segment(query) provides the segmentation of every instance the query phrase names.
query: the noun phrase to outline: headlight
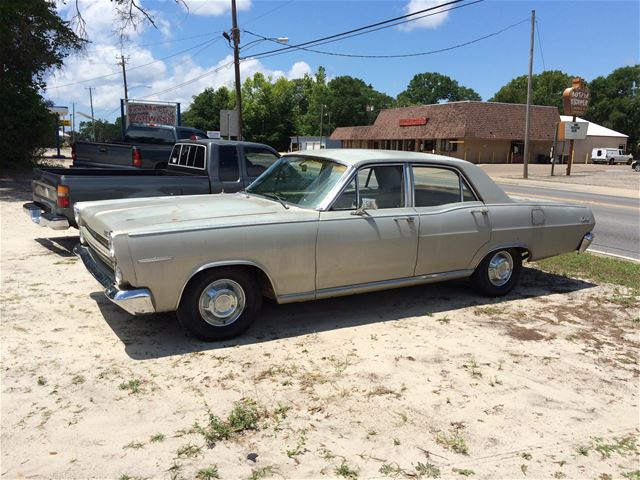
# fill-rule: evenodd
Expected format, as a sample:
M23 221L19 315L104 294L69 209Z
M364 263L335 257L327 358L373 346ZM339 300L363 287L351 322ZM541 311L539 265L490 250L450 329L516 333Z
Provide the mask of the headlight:
M108 248L110 257L114 260L115 260L115 252L113 242L113 236L112 232L108 232L107 236L108 242Z
M122 271L119 266L116 265L114 273L115 273L115 282L117 286L121 286L123 282L123 276Z
M73 209L74 213L74 218L77 226L80 227L81 225L80 209L79 208L77 205L74 205Z

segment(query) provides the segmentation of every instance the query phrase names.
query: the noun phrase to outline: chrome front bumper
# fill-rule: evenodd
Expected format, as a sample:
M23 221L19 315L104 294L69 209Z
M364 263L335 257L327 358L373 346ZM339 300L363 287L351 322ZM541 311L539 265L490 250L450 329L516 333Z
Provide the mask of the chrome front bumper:
M578 252L581 253L585 252L587 249L591 244L594 238L593 232L589 232L584 235L584 236L578 247Z
M64 230L69 228L70 226L68 219L63 216L57 216L49 213L45 213L41 207L34 203L30 202L23 205L23 210L28 217L36 224L43 227L47 227L56 230Z
M95 259L88 247L80 244L74 247L74 253L79 256L88 270L99 283L105 288L104 293L109 300L132 315L138 315L154 313L155 311L150 290L145 288L122 290L116 285L113 272L106 268L102 263Z

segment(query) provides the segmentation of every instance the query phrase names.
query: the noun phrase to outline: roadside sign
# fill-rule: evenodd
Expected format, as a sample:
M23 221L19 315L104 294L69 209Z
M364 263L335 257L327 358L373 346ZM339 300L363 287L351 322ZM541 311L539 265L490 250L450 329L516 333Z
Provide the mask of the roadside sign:
M220 139L221 137L221 132L219 131L206 131L207 137L211 139Z
M237 137L238 135L238 129L237 110L220 110L220 130L221 136L226 137L232 136Z
M49 111L55 114L62 116L64 116L68 114L68 107L66 106L51 106L50 108L49 106Z
M177 125L177 104L165 104L138 102L126 102L126 109L127 125L134 123L149 123L163 125Z
M563 93L563 108L565 115L570 115L577 116L582 115L586 112L590 98L590 93L586 83L581 77L575 77L572 82L572 87L565 89Z
M567 140L582 140L586 138L588 126L588 122L573 122L568 121L564 122L560 122L560 127L558 130L558 141Z
M62 119L59 121L59 125L68 127L71 126L71 121L68 119Z

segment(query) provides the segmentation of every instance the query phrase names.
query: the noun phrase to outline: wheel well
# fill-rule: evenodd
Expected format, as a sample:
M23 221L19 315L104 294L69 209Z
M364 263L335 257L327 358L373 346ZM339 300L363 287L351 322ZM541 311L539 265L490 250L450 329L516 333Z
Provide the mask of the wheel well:
M523 263L529 259L531 255L529 250L523 247L516 247L515 250L517 250L521 255L521 256Z
M181 298L189 285L201 276L214 270L227 269L239 270L250 274L255 278L259 285L263 296L272 299L276 298L275 292L271 281L265 272L257 266L242 264L235 265L229 265L213 266L202 270L193 275L186 284L181 295Z

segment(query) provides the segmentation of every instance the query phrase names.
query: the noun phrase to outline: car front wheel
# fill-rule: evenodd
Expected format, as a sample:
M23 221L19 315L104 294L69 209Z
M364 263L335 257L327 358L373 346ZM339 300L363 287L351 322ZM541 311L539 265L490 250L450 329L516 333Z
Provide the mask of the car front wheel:
M505 249L492 252L486 256L478 266L471 277L471 281L474 288L483 295L493 297L501 296L505 295L511 291L517 283L521 272L522 264L522 259L519 251L515 249Z
M638 163L636 163L633 168L634 168L635 171L640 172L640 162Z
M253 276L243 270L231 268L224 268L207 271L200 274L189 283L181 300L177 313L178 320L189 331L197 337L206 341L213 341L222 340L234 337L245 331L254 321L260 308L262 300L261 292L258 284Z

